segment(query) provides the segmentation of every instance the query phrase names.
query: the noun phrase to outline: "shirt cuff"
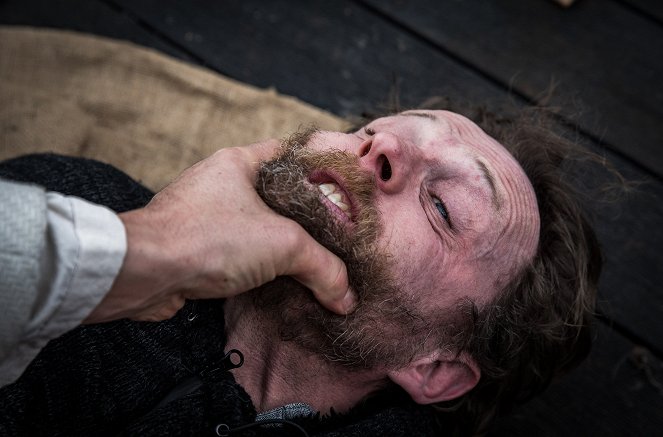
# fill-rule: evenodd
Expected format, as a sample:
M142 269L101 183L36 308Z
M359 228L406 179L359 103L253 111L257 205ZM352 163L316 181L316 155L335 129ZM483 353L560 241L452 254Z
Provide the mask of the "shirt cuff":
M0 364L1 385L15 380L49 341L62 335L79 325L101 301L110 289L122 265L126 252L126 233L123 223L115 213L107 208L73 197L50 192L47 195L47 234L41 262L41 280L32 316L18 345L9 358Z
M49 317L48 330L58 336L80 324L102 300L110 289L122 265L126 251L126 233L123 223L115 213L109 209L72 196L60 196L55 193L47 193L49 212L48 219L49 225L68 228L66 232L74 234L72 239L69 235L62 234L70 242L78 242L74 247L67 247L66 241L56 241L55 247L63 251L55 258L63 260L63 269L57 269L63 273L54 278L60 291L59 300L56 304L57 312ZM65 266L67 259L75 262Z

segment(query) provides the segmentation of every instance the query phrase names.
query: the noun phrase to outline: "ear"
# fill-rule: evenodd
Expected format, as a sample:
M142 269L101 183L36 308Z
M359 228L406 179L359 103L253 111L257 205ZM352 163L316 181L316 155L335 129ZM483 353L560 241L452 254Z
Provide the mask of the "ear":
M418 359L401 370L388 372L389 378L409 393L413 400L420 404L427 404L454 399L463 395L475 387L479 380L481 375L479 367L469 354L463 353L456 355L443 354L439 351L428 356Z

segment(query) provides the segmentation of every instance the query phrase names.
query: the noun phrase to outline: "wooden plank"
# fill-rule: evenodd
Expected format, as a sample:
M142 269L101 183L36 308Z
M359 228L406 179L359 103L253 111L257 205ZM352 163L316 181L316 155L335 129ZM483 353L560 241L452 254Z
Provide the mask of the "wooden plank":
M348 2L269 2L251 1L215 3L195 8L174 0L119 0L125 8L205 60L214 68L240 80L262 86L274 86L281 91L340 114L357 114L375 107L374 103L384 101L394 74L400 79L401 91L405 105L415 105L431 95L447 95L461 101L484 102L507 100L505 92L457 63ZM630 327L658 350L663 350L663 324L659 323L663 298L656 284L663 283L663 269L657 268L660 263L657 248L663 246L663 237L659 224L663 214L663 205L655 199L663 199L663 185L654 181L643 193L637 193L624 204L621 212L611 209L597 217L598 227L608 258L601 290L601 308L610 317L622 325ZM646 175L614 154L607 157L630 178L645 179Z
M308 102L341 115L357 115L387 101L391 89L397 84L400 88L403 106L413 105L432 95L444 95L480 102L501 99L502 91L486 87L471 88L466 85L472 74L443 55L432 51L407 35L397 32L348 2L301 1L198 1L194 3L171 0L115 0L123 7L208 62L211 67L231 77L262 87L274 87L283 93L296 96ZM478 75L473 80L480 83Z
M81 32L90 33L117 39L127 40L143 46L148 46L174 57L191 62L196 62L184 52L166 41L141 27L133 20L102 2L97 0L5 0L0 3L0 25L20 25L72 30Z
M648 16L653 19L658 21L659 23L663 23L663 3L659 0L620 0L623 2L635 8Z
M598 308L601 312L633 332L641 339L651 345L659 354L663 353L663 343L660 336L663 332L661 320L663 313L663 290L660 285L663 278L663 259L659 251L663 244L663 210L661 206L663 198L663 184L645 177L631 167L612 158L618 169L632 181L643 182L621 201L612 205L595 207L594 213L597 232L602 246L605 262L601 278Z
M555 383L542 395L514 410L513 414L499 421L495 429L488 434L493 437L566 436L647 436L661 435L663 428L663 362L655 358L645 349L627 341L608 328L602 327L598 331L596 343L590 356L578 369Z
M560 8L550 2L537 2L535 7L529 0L489 0L465 1L414 0L405 2L398 0L364 0L371 6L426 37L435 43L533 100L540 101L552 84L556 87L551 103L560 107L562 114L570 119L577 119L582 129L605 141L646 168L663 176L663 127L663 90L660 85L663 69L663 28L615 2L606 0L585 0L568 9Z

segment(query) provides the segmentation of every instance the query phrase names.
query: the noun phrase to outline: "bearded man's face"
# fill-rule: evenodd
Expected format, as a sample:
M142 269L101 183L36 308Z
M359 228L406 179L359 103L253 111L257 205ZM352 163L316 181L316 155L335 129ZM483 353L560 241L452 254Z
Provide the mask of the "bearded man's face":
M346 262L352 287L359 294L359 306L353 314L341 318L321 308L307 292L283 291L285 283L296 289L299 284L283 279L268 285L258 296L261 309L278 321L283 337L349 366L393 368L410 363L413 358L433 350L454 350L453 337L467 327L468 307L489 303L521 267L532 259L538 245L539 225L538 209L533 189L522 169L508 151L468 119L446 111L407 111L400 114L375 120L355 133L319 132L308 138L294 138L285 148L281 156L263 167L257 187L267 204L279 213L297 221L319 241ZM338 189L338 195L328 193Z
M254 304L272 319L279 328L282 339L291 340L310 351L350 368L396 368L408 362L423 349L421 338L431 336L431 325L417 309L418 305L401 290L391 272L392 261L389 254L379 249L376 243L381 232L380 218L374 204L375 185L372 175L360 169L357 157L341 151L315 152L305 146L315 131L311 130L293 136L283 143L282 150L277 158L261 165L256 186L258 193L274 211L298 222L318 241L346 262L350 284L359 299L356 311L347 316L336 315L324 309L311 297L311 293L293 279L280 278L260 288L255 295ZM343 180L343 187L338 187L337 180Z

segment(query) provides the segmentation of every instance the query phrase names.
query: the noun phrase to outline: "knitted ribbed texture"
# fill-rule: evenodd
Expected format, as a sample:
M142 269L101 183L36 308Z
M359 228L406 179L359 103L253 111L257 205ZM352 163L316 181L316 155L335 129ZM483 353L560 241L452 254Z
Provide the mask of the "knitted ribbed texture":
M16 383L0 389L0 436L96 436L117 435L156 436L215 435L215 426L222 423L231 429L254 422L256 413L248 395L234 380L230 372L218 368L222 366L225 346L223 302L219 300L189 302L173 319L156 323L123 321L80 327L49 343ZM150 192L114 168L94 161L50 155L37 155L0 163L0 177L35 181L48 189L82 197L121 212L144 205L153 196ZM415 405L400 392L384 393L346 414L322 419L315 417L297 420L314 436L367 436L372 435L407 436L434 435L434 419L429 409ZM192 376L198 376L203 383L188 394L155 408L180 382ZM238 435L297 435L293 428L255 426ZM249 358L252 351L244 350L243 354Z
M49 191L54 191L83 198L92 202L104 205L118 212L122 212L143 206L154 196L151 192L122 172L107 164L92 160L81 158L75 158L51 154L35 154L5 161L0 164L0 177L18 181L31 182L41 185Z

